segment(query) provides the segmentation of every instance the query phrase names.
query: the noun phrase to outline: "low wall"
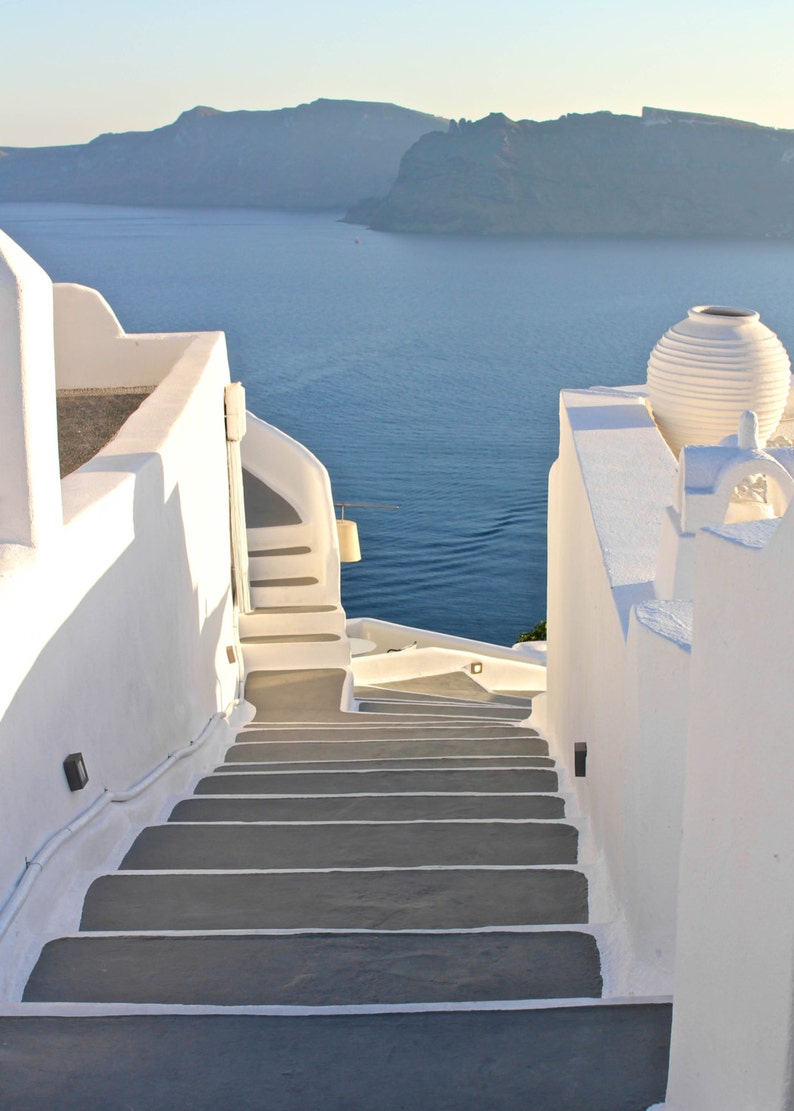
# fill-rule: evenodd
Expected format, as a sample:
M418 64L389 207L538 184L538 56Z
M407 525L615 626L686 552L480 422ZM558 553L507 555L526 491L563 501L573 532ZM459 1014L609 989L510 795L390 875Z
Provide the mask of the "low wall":
M609 873L617 907L624 918L628 951L610 974L613 990L661 994L671 991L679 830L675 822L683 794L683 731L670 702L679 698L681 677L685 680L689 655L647 623L636 623L636 608L651 602L662 512L672 497L677 466L647 411L643 397L622 390L565 391L561 400L560 455L551 472L549 492L548 678L545 718L552 754L572 769L575 743L587 743L587 779L570 778Z
M0 623L5 631L0 679L0 809L5 833L0 850L0 904L10 895L31 859L55 832L74 820L108 789L123 792L174 751L197 737L210 718L236 698L238 668L227 660L226 646L234 643L229 577L229 521L223 393L229 374L223 335L206 333L190 340L172 370L104 450L62 482L64 524L54 541L10 554L0 578ZM71 793L61 765L66 754L82 751L90 778L85 790Z
M794 747L791 740L794 700L791 678L791 631L794 615L791 569L794 559L794 509L780 521L726 526L697 534L692 670L678 914L678 941L668 1107L672 1111L745 1111L750 1108L788 1111L794 1104L794 921Z
M362 685L376 685L452 673L458 671L470 677L488 691L512 690L533 692L545 690L546 674L543 666L529 662L511 661L489 656L486 652L469 653L434 647L428 647L401 651L378 653L353 657L352 667L356 683ZM471 665L476 662L481 665L481 672L471 674ZM360 635L349 630L350 637Z
M66 389L106 387L121 385L155 385L162 381L195 338L195 333L178 333L128 334L124 332L112 309L97 290L73 283L56 283L52 285L55 346L55 366L57 387Z

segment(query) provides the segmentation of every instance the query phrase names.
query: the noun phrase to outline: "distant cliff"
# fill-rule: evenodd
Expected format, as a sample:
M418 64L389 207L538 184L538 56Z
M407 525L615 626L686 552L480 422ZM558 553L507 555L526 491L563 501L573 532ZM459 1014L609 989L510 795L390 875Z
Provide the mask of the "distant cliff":
M424 135L404 156L396 182L384 200L363 202L348 213L347 219L382 230L420 232L493 234L794 237L794 133L715 117L645 108L641 118L604 112L565 116L552 122L512 121L498 113L477 122L451 123L448 131Z
M172 124L153 131L102 135L87 144L61 147L0 149L0 201L59 201L145 205L213 205L345 209L365 195L385 195L395 180L402 154L426 131L447 127L448 120L388 104L347 101L318 100L312 103L274 111L222 112L200 107L184 113Z

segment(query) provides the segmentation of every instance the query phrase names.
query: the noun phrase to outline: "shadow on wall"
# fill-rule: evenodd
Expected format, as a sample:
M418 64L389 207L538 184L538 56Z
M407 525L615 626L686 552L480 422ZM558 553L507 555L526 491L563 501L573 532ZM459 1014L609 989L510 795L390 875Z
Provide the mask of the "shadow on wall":
M0 891L7 890L47 838L88 807L105 789L126 790L176 749L189 742L213 714L225 704L217 662L231 602L229 583L214 606L204 608L191 573L179 485L165 497L162 458L155 453L94 458L81 472L128 472L134 476L133 541L123 550L50 637L12 698L0 726L0 804L6 828ZM81 750L90 779L85 790L71 795L61 766L66 755ZM119 520L113 500L126 498L126 482L105 497L109 527ZM62 584L69 592L68 567Z

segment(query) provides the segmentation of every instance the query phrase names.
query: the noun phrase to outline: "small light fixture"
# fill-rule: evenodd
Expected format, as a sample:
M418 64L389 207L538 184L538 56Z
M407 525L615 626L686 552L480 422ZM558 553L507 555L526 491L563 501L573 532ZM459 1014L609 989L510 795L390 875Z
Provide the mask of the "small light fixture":
M65 758L63 765L69 787L72 792L82 790L86 785L89 779L82 753L72 753Z
M340 562L350 563L361 561L361 553L358 534L357 523L353 520L344 518L346 503L341 504L341 517L336 520L336 524L340 558Z
M398 505L388 505L372 503L333 503L337 507L341 507L341 515L336 520L336 525L340 558L340 562L348 563L360 561L362 557L360 548L357 525L355 521L345 518L345 509L348 507L390 509L399 509Z
M587 749L587 743L583 742L576 742L574 745L574 767L575 777L586 777Z
M483 670L483 666L482 662L477 661L470 664L470 674L481 674Z
M228 645L226 648L227 659L230 664L236 663L236 654L235 649L233 645Z

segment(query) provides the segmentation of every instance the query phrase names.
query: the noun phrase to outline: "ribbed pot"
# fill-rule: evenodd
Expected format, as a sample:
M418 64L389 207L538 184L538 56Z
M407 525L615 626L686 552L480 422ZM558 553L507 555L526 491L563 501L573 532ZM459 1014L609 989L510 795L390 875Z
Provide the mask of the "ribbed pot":
M654 348L649 359L647 380L650 404L659 429L676 457L683 446L691 444L715 444L736 433L740 416L747 409L757 413L760 443L766 443L781 419L789 392L791 369L789 357L778 337L760 321L759 314L751 310L718 306L698 306L689 310L688 317L667 331Z

